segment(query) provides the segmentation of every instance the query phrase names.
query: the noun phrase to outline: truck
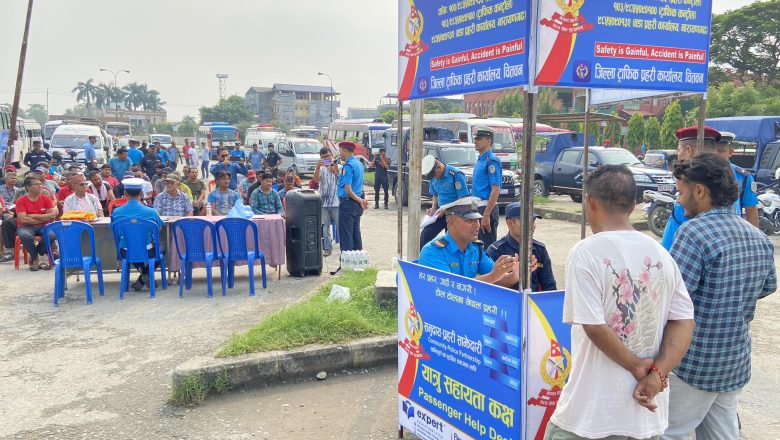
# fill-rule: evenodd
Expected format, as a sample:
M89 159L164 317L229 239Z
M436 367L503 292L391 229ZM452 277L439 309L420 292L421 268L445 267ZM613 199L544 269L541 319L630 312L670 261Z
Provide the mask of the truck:
M732 146L735 150L731 160L735 164L753 173L757 182L768 184L773 183L776 170L780 165L779 161L775 166L775 159L777 151L776 147L769 150L768 145L780 139L780 116L742 116L705 119L705 124L717 130L734 133L735 137Z

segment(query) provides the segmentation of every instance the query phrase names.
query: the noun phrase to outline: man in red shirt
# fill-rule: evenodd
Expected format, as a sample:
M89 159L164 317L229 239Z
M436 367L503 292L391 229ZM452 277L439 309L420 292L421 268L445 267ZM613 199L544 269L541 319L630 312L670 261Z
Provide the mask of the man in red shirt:
M119 181L115 177L111 175L111 166L105 163L101 168L101 172L102 180L110 185L112 189L118 185Z
M41 241L36 245L34 239L35 235L41 235L42 228L57 218L57 211L52 200L41 193L43 183L38 176L27 176L24 181L28 193L16 200L17 224L17 234L30 257L29 268L32 272L41 269L47 270L51 268L47 261L40 262L40 256L46 255L45 243ZM52 234L49 239L53 240L55 238Z

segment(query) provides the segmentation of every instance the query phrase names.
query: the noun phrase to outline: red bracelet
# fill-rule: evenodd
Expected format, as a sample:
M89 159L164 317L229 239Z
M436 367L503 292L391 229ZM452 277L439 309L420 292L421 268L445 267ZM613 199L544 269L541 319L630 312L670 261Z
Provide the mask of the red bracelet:
M668 374L663 374L658 367L654 364L650 367L650 372L654 371L658 374L660 379L661 379L662 386L661 390L663 391L664 389L668 387Z

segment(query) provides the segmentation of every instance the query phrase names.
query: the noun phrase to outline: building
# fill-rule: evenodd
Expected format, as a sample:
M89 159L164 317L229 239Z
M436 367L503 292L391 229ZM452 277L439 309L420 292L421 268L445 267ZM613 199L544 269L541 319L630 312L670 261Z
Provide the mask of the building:
M517 93L524 93L523 88L506 89L472 93L464 95L464 100L465 112L475 114L480 117L497 116L512 116L510 115L497 115L496 106L496 102L502 97L508 94ZM561 89L554 89L555 94L552 98L551 106L561 113L580 112L584 111L585 101L584 89ZM544 96L540 94L538 95L540 98Z
M245 94L245 100L249 108L253 110L259 123L283 124L289 127L302 126L300 125L321 127L326 126L333 120L339 118L336 109L340 106L340 102L334 99L340 94L329 87L319 86L284 84L277 84L270 87L250 87Z

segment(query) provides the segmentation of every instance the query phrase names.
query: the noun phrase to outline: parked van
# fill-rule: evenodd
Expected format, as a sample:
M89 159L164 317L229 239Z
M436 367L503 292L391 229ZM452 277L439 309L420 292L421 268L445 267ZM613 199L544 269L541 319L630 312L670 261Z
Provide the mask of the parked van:
M50 143L49 153L59 152L66 161L70 161L73 157L78 163L86 163L83 145L89 142L89 136L97 136L97 141L94 148L98 165L107 163L108 159L105 132L99 127L94 125L66 124L58 127L53 134Z
M323 146L321 142L316 139L308 138L289 138L274 142L275 150L282 158L282 162L278 169L286 169L291 168L295 169L297 174L301 175L308 174L313 174L320 159L319 152Z
M251 127L246 130L244 143L245 147L250 148L253 144L257 144L260 147L259 150L265 152L268 143L273 143L285 138L285 134L280 130L258 125L257 127Z

